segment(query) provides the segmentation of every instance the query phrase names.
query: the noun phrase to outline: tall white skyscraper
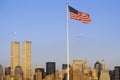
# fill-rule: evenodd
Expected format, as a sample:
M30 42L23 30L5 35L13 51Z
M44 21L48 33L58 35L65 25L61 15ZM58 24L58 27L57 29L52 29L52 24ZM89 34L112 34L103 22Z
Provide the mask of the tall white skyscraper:
M28 78L31 78L32 76L32 49L31 42L29 41L24 41L22 44L22 65L23 73L25 80Z
M20 65L20 43L15 41L11 43L11 75L14 75L14 71L15 67Z

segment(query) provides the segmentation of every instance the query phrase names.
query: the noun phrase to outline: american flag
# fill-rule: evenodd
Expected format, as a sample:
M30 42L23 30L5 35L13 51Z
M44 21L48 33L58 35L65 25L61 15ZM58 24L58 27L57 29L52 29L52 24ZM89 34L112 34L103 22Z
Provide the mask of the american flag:
M84 13L75 9L70 6L68 6L69 11L70 15L70 18L73 19L78 20L83 22L81 23L87 23L91 22L91 19L89 15L90 14Z

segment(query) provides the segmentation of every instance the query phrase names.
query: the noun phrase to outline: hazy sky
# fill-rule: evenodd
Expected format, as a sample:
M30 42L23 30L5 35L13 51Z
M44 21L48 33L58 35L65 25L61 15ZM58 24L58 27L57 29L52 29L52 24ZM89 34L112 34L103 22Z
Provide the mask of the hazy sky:
M79 21L69 19L69 29L70 51L70 61L71 65L74 59L80 59L84 60L86 58L90 66L93 67L94 63L98 60L105 60L107 70L108 69L112 69L116 65L120 65L120 33L120 0L0 0L0 63L4 66L10 66L10 63L11 43L14 39L14 32L16 32L16 41L19 41L22 46L22 41L27 40L31 41L32 43L32 55L33 67L37 64L41 67L45 67L45 62L50 61L55 61L57 66L57 68L61 68L61 64L66 62L66 8L66 3L68 3L73 7L78 10L89 14L92 20L92 22L88 24L84 24Z

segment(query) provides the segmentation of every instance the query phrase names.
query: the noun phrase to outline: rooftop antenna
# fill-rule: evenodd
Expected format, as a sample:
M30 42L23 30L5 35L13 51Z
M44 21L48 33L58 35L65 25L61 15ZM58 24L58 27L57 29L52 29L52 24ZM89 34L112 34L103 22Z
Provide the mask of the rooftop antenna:
M14 32L14 41L16 41L16 32Z

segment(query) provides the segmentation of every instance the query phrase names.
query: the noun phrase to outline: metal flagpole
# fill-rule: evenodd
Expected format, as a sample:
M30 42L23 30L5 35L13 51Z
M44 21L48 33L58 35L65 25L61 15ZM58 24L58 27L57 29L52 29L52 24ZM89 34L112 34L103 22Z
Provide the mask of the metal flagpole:
M66 22L66 26L67 30L66 28L67 32L67 34L66 32L67 36L67 80L69 80L69 34L68 21L68 4L66 4L67 8L67 17Z

